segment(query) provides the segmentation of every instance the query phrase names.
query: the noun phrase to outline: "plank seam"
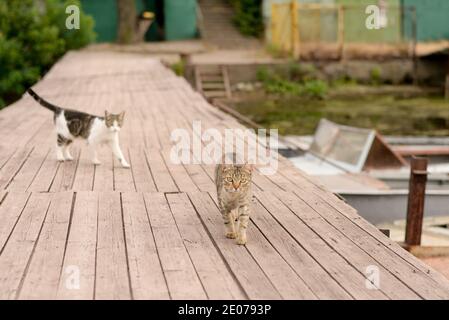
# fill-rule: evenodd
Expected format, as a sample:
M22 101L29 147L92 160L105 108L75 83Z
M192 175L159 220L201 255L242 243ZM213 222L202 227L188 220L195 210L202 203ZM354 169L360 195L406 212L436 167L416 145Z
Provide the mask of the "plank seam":
M77 194L76 192L72 192L72 202L70 212L66 238L64 248L63 254L63 258L61 264L61 268L58 279L58 289L61 279L61 275L62 277L64 262L65 264L67 246L71 231L72 222L74 210L76 199Z
M49 149L43 158L43 159L39 167L33 176L31 180L26 189L27 193L29 190L29 189L33 183L43 166L46 160L50 153L50 149Z
M132 288L131 276L130 272L129 259L127 243L126 238L125 225L124 214L123 205L122 194L120 191L120 205L121 213L122 225L123 239L126 257L127 272L128 280L128 284L130 296L131 300L134 300L134 296Z
M31 263L33 257L35 252L35 250L39 242L41 234L43 228L50 208L52 202L51 198L46 209L45 215L42 221L36 241L34 243L32 251L28 259L27 264L24 270L18 287L17 288L15 299L17 300L20 295L23 285Z
M321 216L323 220L327 222L330 226L331 225L340 233L352 243L356 246L358 247L375 261L381 264L381 261L380 261L361 246L355 242L349 237L342 232L336 227L332 225L331 221L325 218L325 216L318 212L319 211L313 210L318 213L317 214ZM395 273L391 272L389 268L386 266L383 267L393 276L421 298L425 299L425 297L414 289L409 285L398 277ZM329 206L330 207L340 213L339 211L332 206L328 204ZM376 243L382 243L376 239L375 238ZM294 194L298 197L300 196L299 195L295 193ZM414 269L418 269L412 266L410 266ZM301 198L303 201L304 203L304 199ZM417 270L421 272L419 269Z
M246 299L249 300L249 295L241 284L237 277L228 263L218 246L216 242L213 238L211 234L203 220L197 209L191 199L188 193L187 195L189 200L191 204L197 215L197 216L201 223L214 247L219 255L225 266L239 288L245 296Z
M5 243L1 249L0 247L0 257L3 252L11 236L17 225L17 224L21 217L23 212L25 209L31 196L31 194L29 194L25 203L23 207L20 212L20 213L15 222L6 240L5 239ZM9 196L9 192L6 192L4 196L0 203L1 205L6 199L6 195L8 194Z
M147 202L147 201L143 195L142 195L148 223L149 224L152 235L153 241L155 244L155 248L157 255L159 263L159 265L162 271L162 275L163 275L170 301L171 300L173 299L170 292L167 279L161 262L158 248L156 244L156 240L154 234L153 227L151 224L148 211Z
M365 274L364 274L359 270L356 267L353 263L352 263L340 253L337 249L332 246L332 244L327 241L318 233L311 227L292 210L282 199L279 199L297 218L313 232L325 243L333 250L349 265L359 273L365 278L367 279ZM389 296L380 288L376 288L381 292L390 300L391 300L390 296ZM339 232L341 232L339 230L332 225L331 226ZM306 203L307 205L313 209L310 205ZM389 270L382 266L385 269L389 272Z
M26 162L29 158L31 153L34 151L34 147L33 146L27 154L25 158L26 159L23 159L19 167L16 171L9 179L7 183L3 188L3 189L7 189L16 176L20 171Z
M185 239L183 238L177 222L173 213L172 208L169 201L168 200L165 193L164 192L164 197L166 201L173 219L175 225L183 244L183 246L191 264L200 283L204 293L205 293L207 299L210 299L208 292L207 292L195 265L191 257L190 253L185 244Z

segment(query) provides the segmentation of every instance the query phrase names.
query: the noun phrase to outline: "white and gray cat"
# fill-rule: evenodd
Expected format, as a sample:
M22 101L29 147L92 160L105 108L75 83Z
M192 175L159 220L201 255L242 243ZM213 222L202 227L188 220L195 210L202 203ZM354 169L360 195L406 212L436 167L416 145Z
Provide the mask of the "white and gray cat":
M130 167L121 150L119 143L119 133L123 125L124 117L124 112L117 114L109 113L105 110L105 116L101 117L74 110L59 107L48 102L38 95L31 88L26 91L41 105L54 113L54 120L57 136L57 144L56 155L58 161L73 160L69 148L74 139L78 138L85 139L91 151L92 160L93 164L98 165L102 163L98 160L96 147L103 143L109 144L114 154L120 162L123 167L128 168Z
M223 160L223 163L216 166L215 173L215 179L217 190L218 205L224 221L225 227L225 237L233 239L237 239L237 244L242 245L246 244L247 240L246 230L248 226L250 215L250 207L252 196L251 185L253 166L249 164L238 164L234 161L230 164L226 164ZM232 153L232 159L236 160L236 155Z

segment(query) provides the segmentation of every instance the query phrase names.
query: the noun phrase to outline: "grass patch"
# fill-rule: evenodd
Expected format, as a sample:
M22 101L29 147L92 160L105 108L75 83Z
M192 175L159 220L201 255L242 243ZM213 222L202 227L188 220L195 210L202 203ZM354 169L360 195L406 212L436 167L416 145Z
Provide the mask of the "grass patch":
M181 59L180 61L173 63L170 67L177 76L184 76L185 72L185 65L183 61Z
M449 103L442 98L430 97L409 98L405 99L395 97L391 95L385 96L371 95L352 97L341 97L323 100L306 98L292 95L283 96L268 94L263 97L253 98L236 104L235 108L241 113L249 117L254 121L268 128L278 128L280 134L288 134L301 135L313 133L319 121L323 117L341 124L366 128L374 128L387 135L414 135L445 136L449 135Z
M313 99L325 99L328 89L328 84L325 82L314 77L314 69L311 67L306 67L296 63L292 63L289 67L286 72L277 72L263 68L259 69L257 73L257 77L260 82L262 82L264 88L267 93L282 95L284 96L289 95Z

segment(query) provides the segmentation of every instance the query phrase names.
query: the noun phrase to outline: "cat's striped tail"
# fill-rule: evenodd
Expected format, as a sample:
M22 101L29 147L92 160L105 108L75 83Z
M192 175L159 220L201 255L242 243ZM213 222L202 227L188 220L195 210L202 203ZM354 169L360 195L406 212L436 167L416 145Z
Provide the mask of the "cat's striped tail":
M42 98L30 88L28 88L27 91L40 105L56 113L57 111L58 113L61 109L61 108L50 103Z

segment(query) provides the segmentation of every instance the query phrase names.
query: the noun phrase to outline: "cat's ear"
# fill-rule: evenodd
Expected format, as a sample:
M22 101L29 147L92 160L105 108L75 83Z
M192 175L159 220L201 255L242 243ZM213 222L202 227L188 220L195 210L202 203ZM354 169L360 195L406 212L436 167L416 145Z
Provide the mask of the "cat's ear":
M120 113L119 116L119 121L122 122L123 122L125 114L125 111L124 111Z
M247 161L244 165L244 169L250 172L251 173L254 169L254 164L249 164Z

